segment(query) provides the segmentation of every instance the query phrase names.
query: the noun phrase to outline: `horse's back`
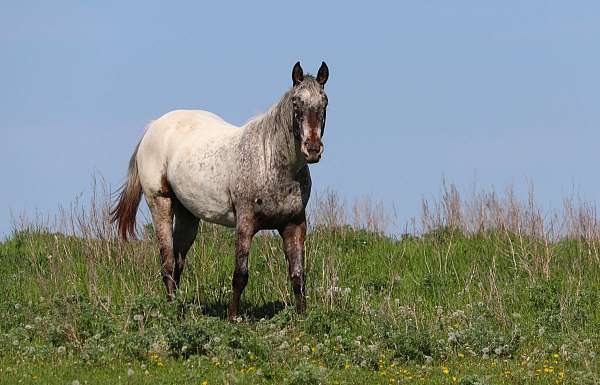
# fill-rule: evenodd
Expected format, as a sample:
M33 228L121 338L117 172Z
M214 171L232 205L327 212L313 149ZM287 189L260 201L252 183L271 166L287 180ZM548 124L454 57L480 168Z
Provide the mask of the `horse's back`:
M218 131L235 129L236 127L229 123L219 116L211 112L202 110L174 110L162 116L151 124L152 128L156 127L158 130L169 131L174 131L180 133L186 133L194 131Z
M191 142L201 142L205 140L213 140L220 137L226 139L235 134L236 127L230 124L216 114L207 111L199 110L174 110L151 122L147 127L140 144L139 154L144 158L154 157L159 158L160 162L166 162L168 157L172 157L177 151L178 147L187 145Z
M230 124L217 115L207 111L197 110L175 110L164 115L149 125L140 144L137 159L140 178L145 194L155 194L165 187L163 182L167 181L179 199L192 213L201 218L229 225L232 217L228 189L228 178L232 160L231 156L235 151L235 146L242 130Z

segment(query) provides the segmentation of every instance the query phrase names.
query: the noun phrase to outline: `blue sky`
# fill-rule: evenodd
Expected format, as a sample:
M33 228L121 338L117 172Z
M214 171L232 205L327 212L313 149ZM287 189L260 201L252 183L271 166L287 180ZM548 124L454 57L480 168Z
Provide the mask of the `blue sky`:
M541 1L454 1L370 2L366 5L335 4L327 2L170 2L22 2L3 4L0 16L0 159L3 181L0 191L0 236L8 234L10 211L51 211L89 189L91 172L100 172L114 187L122 182L130 154L147 122L174 108L198 108L212 111L238 125L275 103L291 84L290 74L293 64L300 59L306 72L315 72L322 59L330 68L328 117L323 161L311 168L315 188L333 187L349 199L367 194L396 206L401 221L419 212L421 198L438 195L442 177L467 190L475 181L482 186L524 186L531 181L542 206L558 206L562 198L574 190L585 199L596 201L600 193L598 145L600 141L600 49L600 3L596 1L555 2Z

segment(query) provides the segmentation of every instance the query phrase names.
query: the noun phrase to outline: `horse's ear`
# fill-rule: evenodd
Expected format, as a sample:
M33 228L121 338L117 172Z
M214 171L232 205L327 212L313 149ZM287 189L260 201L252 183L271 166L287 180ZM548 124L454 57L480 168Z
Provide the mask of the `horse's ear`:
M329 75L329 71L327 66L325 62L322 62L322 63L318 71L317 77L316 78L317 82L323 86L324 86L328 79Z
M299 60L294 66L292 71L292 75L293 85L295 86L301 82L303 81L304 77L303 70L301 66Z

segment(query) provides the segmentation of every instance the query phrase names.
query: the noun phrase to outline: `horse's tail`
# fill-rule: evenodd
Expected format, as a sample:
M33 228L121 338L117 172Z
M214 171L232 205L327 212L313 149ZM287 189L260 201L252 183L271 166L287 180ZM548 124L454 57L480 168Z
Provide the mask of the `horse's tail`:
M119 192L118 201L110 213L112 223L117 223L118 233L122 239L127 240L127 233L132 238L136 239L135 228L136 215L142 194L142 188L138 173L138 167L136 158L139 147L139 142L132 155L129 163L127 180L121 187Z

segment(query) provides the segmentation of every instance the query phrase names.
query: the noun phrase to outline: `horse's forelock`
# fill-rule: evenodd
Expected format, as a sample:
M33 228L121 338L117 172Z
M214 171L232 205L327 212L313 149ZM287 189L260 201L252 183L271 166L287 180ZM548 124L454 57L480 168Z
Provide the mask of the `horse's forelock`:
M292 88L291 93L292 91L293 95L299 97L302 101L310 106L315 106L321 104L323 101L323 96L324 92L323 88L316 80L313 75L305 75L304 80L300 83Z

